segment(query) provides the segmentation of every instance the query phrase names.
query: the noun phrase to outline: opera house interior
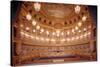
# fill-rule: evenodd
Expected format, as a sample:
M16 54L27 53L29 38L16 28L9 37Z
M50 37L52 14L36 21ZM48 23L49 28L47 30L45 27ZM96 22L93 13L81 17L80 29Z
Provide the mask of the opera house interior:
M11 65L16 65L35 64L54 63L61 63L74 62L93 61L97 61L97 6L89 5L73 4L55 3L40 2L36 2L22 1L24 2L18 1L14 1L12 2L11 3Z

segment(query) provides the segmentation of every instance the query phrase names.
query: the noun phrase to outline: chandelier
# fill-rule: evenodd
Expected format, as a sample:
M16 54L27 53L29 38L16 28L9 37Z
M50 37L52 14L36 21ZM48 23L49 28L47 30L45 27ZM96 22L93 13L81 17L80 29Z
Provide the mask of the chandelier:
M75 13L78 14L79 14L79 13L81 9L82 8L78 5L76 6L75 7Z
M41 7L41 4L37 2L38 3L34 3L34 7L35 11L40 11Z

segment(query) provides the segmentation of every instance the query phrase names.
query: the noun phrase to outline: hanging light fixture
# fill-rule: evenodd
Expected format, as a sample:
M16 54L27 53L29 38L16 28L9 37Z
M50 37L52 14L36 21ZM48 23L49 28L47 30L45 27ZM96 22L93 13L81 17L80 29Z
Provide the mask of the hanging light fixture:
M56 34L57 32L59 35L60 31L61 30L56 30Z
M71 34L69 33L71 32L67 31L67 35Z
M76 38L72 37L71 40L74 40Z
M33 39L35 37L31 36L29 37Z
M79 39L79 36L77 36L76 39Z
M88 32L87 35L90 35L91 33L92 32Z
M81 9L82 8L78 5L76 5L75 8L75 13L78 14L79 14L79 13Z
M63 37L64 33L64 32L62 32L61 34Z
M79 27L82 26L82 22L78 22L78 25Z
M36 36L36 40L39 40L39 37Z
M83 38L83 35L80 35L80 38Z
M29 37L29 34L26 33L25 36L28 37Z
M49 35L49 31L46 31L46 34Z
M88 28L84 28L83 31L86 31L87 29Z
M64 38L60 40L63 42L66 40Z
M43 37L39 38L43 41L44 41L44 38Z
M51 41L53 42L57 41L56 40L52 38Z
M77 31L80 33L81 31L82 30Z
M67 38L67 41L70 41L70 38Z
M82 19L82 21L86 21L87 17L85 16L83 16Z
M47 38L46 37L46 41L49 41L51 39Z
M23 27L23 24L20 24L20 27Z
M33 27L34 26L35 26L37 22L34 20L32 22Z
M57 37L61 36L60 35L60 30L56 30L57 35L56 33Z
M87 35L87 33L86 33L82 36L86 37Z
M29 30L31 28L27 27L26 26L26 30Z
M41 33L45 31L44 30L43 28L39 31L41 31Z
M78 27L76 25L75 30L78 30Z
M53 32L52 35L55 35L55 32Z
M36 29L39 30L40 28L39 24L38 26L37 24Z
M33 31L34 32L36 32L35 28Z
M27 21L28 20L32 20L30 19L32 18L29 12L26 16Z
M89 28L90 30L91 26L90 24L88 28Z
M26 34L22 31L19 33L22 35Z
M40 11L41 7L41 4L37 2L35 4L34 2L34 7L35 11Z
M73 34L75 31L73 28L72 30Z
M59 37L61 35L57 33L57 37Z

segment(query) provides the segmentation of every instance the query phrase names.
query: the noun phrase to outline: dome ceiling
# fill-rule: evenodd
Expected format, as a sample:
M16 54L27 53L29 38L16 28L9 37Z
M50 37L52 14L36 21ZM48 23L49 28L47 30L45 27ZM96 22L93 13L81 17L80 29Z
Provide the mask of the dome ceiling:
M50 20L51 20L52 24L52 28L53 27L58 29L64 27L64 22L69 19L72 14L74 11L74 5L70 5L58 4L50 4L46 3L48 4L43 4L43 9L41 9L41 11L43 15L44 16ZM60 7L60 8L59 9L59 7Z
M51 16L52 20L53 18L56 19L61 19L59 20L63 19L67 19L67 17L69 17L72 12L73 14L74 9L74 5L66 5L58 4L60 5L56 4L44 4L43 6L43 10L44 12L47 16L49 19ZM46 6L45 7L45 5L46 5ZM56 6L55 7L55 5L56 5ZM60 8L59 9L59 7L60 7Z
M54 43L56 46L67 45L65 44L69 45L73 45L82 43L86 43L90 41L89 40L91 35L91 28L93 27L92 22L93 22L91 18L88 10L88 6L82 5L65 4L46 3L27 2L23 2L21 7L20 10L19 14L16 21L20 25L21 29L20 31L22 40L27 43L27 42L31 44L35 44L39 45L44 44L44 45L53 46ZM82 41L79 41L80 40Z
M78 5L68 4L59 4L51 3L53 4L49 3L40 3L41 6L39 11L36 11L34 8L34 1L33 3L27 2L28 3L24 2L23 9L25 9L25 11L29 11L26 13L30 12L31 15L33 15L33 17L43 24L47 26L51 27L55 29L63 29L65 27L69 27L73 25L71 24L75 24L80 21L77 20L81 20L83 14L84 15L86 12L87 14L87 6L80 6L81 10L80 9L79 14L75 13L75 7Z

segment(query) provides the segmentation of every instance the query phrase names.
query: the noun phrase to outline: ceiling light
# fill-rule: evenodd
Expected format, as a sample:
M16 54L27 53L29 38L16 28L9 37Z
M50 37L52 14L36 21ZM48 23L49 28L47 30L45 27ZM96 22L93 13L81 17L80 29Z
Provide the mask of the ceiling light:
M75 7L75 13L78 14L79 14L79 13L81 9L82 8L78 5L76 6Z
M85 16L83 16L82 19L82 21L86 21L87 17Z
M40 11L41 7L41 4L37 2L38 3L34 3L34 7L35 11Z
M33 27L34 26L36 25L36 21L34 19L32 22Z
M26 16L27 21L28 20L32 20L30 19L32 18L30 14L28 13Z
M82 24L80 21L78 24L79 27L83 25Z
M39 30L40 28L39 24L38 26L37 24L36 29Z

